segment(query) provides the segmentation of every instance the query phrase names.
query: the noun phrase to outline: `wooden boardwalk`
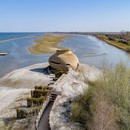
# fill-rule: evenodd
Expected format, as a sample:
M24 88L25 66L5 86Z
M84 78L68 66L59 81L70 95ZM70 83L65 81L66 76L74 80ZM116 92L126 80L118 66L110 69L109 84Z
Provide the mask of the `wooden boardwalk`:
M50 128L49 121L49 117L50 111L53 105L53 102L49 102L49 103L42 116L39 124L38 130L52 130Z
M52 130L50 129L49 120L49 115L54 102L56 98L59 94L58 92L54 92L52 91L49 97L49 102L41 117L38 128L37 130Z

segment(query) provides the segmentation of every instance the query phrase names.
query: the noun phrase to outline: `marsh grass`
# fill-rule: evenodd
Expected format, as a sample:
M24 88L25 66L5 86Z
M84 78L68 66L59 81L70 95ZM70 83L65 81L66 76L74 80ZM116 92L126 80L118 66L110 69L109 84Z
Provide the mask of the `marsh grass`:
M103 75L96 81L92 82L89 82L89 86L88 90L85 91L84 94L80 95L72 105L72 119L77 122L81 123L83 127L84 128L88 130L130 130L130 71L124 64L120 64L113 68L108 68L103 71Z
M17 117L18 119L30 117L37 115L40 110L41 107L39 106L35 107L32 107L29 109L30 108L26 109L28 108L23 108L19 107L16 109L17 113Z
M37 115L40 110L41 107L49 94L52 88L53 87L41 86L36 86L33 88L35 89L30 91L31 95L31 97L27 97L26 99L27 103L27 105L23 105L25 106L19 104L19 106L16 106L15 110L16 108L17 117L18 119L25 118Z
M43 104L45 100L45 98L46 97L42 96L38 98L34 98L30 97L32 98L27 98L27 106L30 107L35 106L39 106Z

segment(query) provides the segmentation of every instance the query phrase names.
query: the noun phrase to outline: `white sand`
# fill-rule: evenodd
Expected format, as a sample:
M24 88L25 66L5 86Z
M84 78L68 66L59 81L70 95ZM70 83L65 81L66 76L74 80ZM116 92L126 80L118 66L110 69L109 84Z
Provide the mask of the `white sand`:
M41 64L36 64L31 66L16 70L13 71L6 75L2 78L0 80L0 111L11 104L11 103L15 101L15 100L21 93L28 92L29 90L34 88L34 86L39 85L48 85L48 83L53 82L52 79L55 76L53 75L48 75L44 69L42 69L48 66L48 63L39 63Z
M30 89L11 89L3 87L1 87L0 90L0 111L10 104L11 103L22 93L29 92Z

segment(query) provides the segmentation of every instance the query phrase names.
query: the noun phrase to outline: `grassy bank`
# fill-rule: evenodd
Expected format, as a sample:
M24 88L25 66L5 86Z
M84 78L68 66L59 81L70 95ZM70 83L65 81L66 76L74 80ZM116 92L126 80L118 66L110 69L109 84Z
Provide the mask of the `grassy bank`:
M50 54L54 53L57 49L66 49L57 45L59 44L57 43L63 42L65 38L69 37L70 36L60 35L51 34L47 34L45 35L39 40L34 41L38 44L32 46L28 48L31 53L36 54Z
M112 45L116 47L125 51L130 52L130 43L126 43L128 44L121 42L123 41L120 41L116 38L111 39L107 36L102 34L101 35L97 34L95 35L93 36L95 36L99 39L104 41L107 42L107 43Z
M75 122L79 122L85 130L129 130L130 128L130 84L129 80L130 74L130 70L125 67L125 66L121 64L112 69L108 69L103 72L103 76L98 79L97 81L89 83L89 89L85 91L83 95L78 96L74 103L73 101L72 108L72 118Z

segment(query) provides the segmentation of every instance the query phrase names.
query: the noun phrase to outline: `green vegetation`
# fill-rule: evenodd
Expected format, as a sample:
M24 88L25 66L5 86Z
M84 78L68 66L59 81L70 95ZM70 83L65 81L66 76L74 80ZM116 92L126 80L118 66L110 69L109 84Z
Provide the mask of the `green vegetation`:
M34 98L40 98L41 96L45 96L45 97L49 94L49 90L44 90L34 89L36 90L32 90L31 93L31 97Z
M31 53L36 54L51 54L55 52L56 50L61 49L66 49L57 45L59 44L57 43L63 42L64 39L68 37L69 36L62 35L48 34L44 35L40 40L36 40L36 42L37 44L32 46L28 48Z
M40 86L36 86L35 85L34 90L31 91L31 97L28 97L27 100L27 104L26 108L24 105L24 107L20 106L16 108L17 116L17 118L26 118L28 117L37 115L40 110L41 107L44 102L49 94L50 90L51 92L52 87Z
M0 130L6 130L6 127L3 121L2 120L1 118L0 121Z
M45 98L46 97L42 96L38 98L27 98L27 106L30 107L34 106L38 106L42 105L45 99Z
M35 86L35 90L51 90L52 88L52 87L40 86Z
M100 39L112 45L124 50L128 52L130 52L130 32L123 32L125 33L115 34L95 34L93 35Z
M17 115L17 117L18 119L25 118L37 115L40 110L41 107L39 105L38 107L24 108L19 107L16 109Z
M76 100L73 102L72 107L72 119L77 122L78 122L87 130L130 130L130 70L126 68L123 64L121 64L116 66L116 67L112 69L108 69L103 72L103 76L100 77L97 81L93 82L89 82L89 86L88 90L85 91L84 94L78 96Z

